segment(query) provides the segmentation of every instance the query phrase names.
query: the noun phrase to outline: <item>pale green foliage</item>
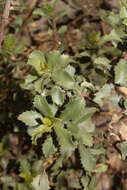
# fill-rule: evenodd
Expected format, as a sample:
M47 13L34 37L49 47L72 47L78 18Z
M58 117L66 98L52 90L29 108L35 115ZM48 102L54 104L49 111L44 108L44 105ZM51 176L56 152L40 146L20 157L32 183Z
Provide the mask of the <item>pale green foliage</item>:
M39 110L43 115L44 113L44 116L48 117L52 117L53 115L52 111L48 103L49 102L47 102L45 97L40 95L36 95L38 96L35 96L34 100L34 104L35 108Z
M100 91L95 94L96 95L94 99L94 102L98 103L100 106L103 106L103 101L104 99L109 97L111 92L111 86L107 84L103 86L100 90Z
M115 83L118 84L125 86L127 86L127 61L122 59L117 63L117 65L115 67Z
M84 110L85 106L84 108L85 104L83 98L78 97L76 98L75 98L71 100L70 101L66 106L65 110L62 112L61 119L65 121L73 120L77 120L82 117L85 113L84 114L85 108Z
M60 69L64 69L67 65L68 64L70 59L68 55L63 54L61 55L59 51L54 50L54 51L49 52L46 56L47 61L50 66L51 70L54 72Z
M125 160L127 155L127 141L123 141L125 142L122 142L120 146L122 157L123 160Z
M61 154L67 157L70 157L72 153L76 147L74 144L74 141L73 143L71 135L68 130L63 128L63 126L62 126L58 124L59 125L56 125L54 129L56 133L58 141L60 145L60 148Z
M95 67L102 70L107 70L105 71L110 70L111 67L109 63L110 63L109 59L108 59L105 57L97 57L94 61Z
M121 23L120 19L119 14L115 14L114 12L108 11L100 10L100 16L103 21L107 24L113 27L116 27L121 24Z
M95 158L92 154L91 151L84 146L82 145L80 145L79 150L81 161L83 168L87 171L91 171L95 170L96 162Z
M33 178L31 172L31 167L29 161L25 159L21 159L20 164L20 176L25 179L26 183L29 183L27 184L31 183Z
M42 68L41 67L42 62L44 64L45 64L45 60L44 55L41 51L36 50L34 51L29 55L28 64L32 65L38 73L38 74L42 74L43 72Z
M43 135L44 133L48 133L51 132L52 129L50 129L52 128L44 125L41 125L39 126L33 131L32 136L32 143L36 145L37 143L37 139Z
M10 34L6 37L5 42L4 44L8 51L10 52L14 51L15 43L16 45L16 40L13 34Z
M75 82L71 75L67 72L63 70L58 70L57 72L53 74L53 79L56 83L57 84L67 89L74 89L75 87Z
M32 168L28 161L23 161L24 167L21 163L20 170L20 176L25 179L26 183L31 183L34 190L48 190L50 187L56 189L75 189L92 190L96 188L97 183L96 174L107 171L108 166L104 163L107 156L106 148L110 145L106 144L104 135L95 127L92 117L96 112L103 111L105 102L110 102L111 108L120 109L120 103L121 97L116 93L115 84L127 87L127 63L126 58L122 58L122 48L126 48L124 45L126 38L125 28L127 21L127 9L122 4L120 14L109 11L100 10L101 19L110 26L110 31L102 36L100 31L95 31L90 27L86 28L86 41L84 45L80 44L76 48L75 55L71 58L67 55L60 53L63 51L67 52L69 50L62 47L61 52L57 50L50 51L46 53L36 50L29 55L28 62L32 67L31 73L25 77L25 83L20 85L23 89L28 90L32 95L30 101L32 101L31 110L23 112L19 115L18 119L26 124L31 131L32 143L38 145L42 141L42 172L41 169L41 162L40 162ZM51 27L54 18L55 21L65 14L66 16L66 11L55 12L56 0L44 3L43 8L37 8L33 13L41 16L45 16ZM127 145L126 141L120 144L120 148L122 155L122 159L125 160L127 153L126 149ZM58 38L63 37L67 30L67 26L62 25L55 33L59 35ZM71 4L79 8L84 10L84 6L78 0L71 0ZM80 169L78 168L78 172L76 173L75 169L70 169L72 162L75 163L79 160ZM11 52L14 48L11 44L13 37L10 41L5 41L5 45ZM53 27L52 26L50 36L54 34ZM126 109L126 101L123 102ZM99 138L100 143L96 142ZM52 184L48 184L50 180ZM48 180L48 175L50 176Z
M60 87L56 86L54 86L51 91L51 94L53 102L57 104L58 105L62 105L64 102L64 95L65 97L64 92Z
M77 127L77 125L70 123L69 126L69 128L68 128L74 137L78 142L87 146L92 146L93 144L93 140L92 135L81 128Z
M32 134L32 140L33 144L37 144L37 139L43 135L45 133L51 133L52 129L52 128L54 125L54 123L48 118L43 118L42 120L43 124L42 124L35 129Z
M51 136L49 136L45 141L43 145L43 152L46 158L48 158L49 157L57 151L57 148L54 146L53 141Z
M38 122L35 120L39 118L41 119L42 117L43 116L39 113L35 111L25 111L27 112L23 112L23 113L19 115L18 119L22 121L28 126L32 127L38 125Z
M34 189L35 190L44 190L42 189L46 190L49 190L50 187L49 186L48 177L44 171L42 174L38 175L33 179L32 186Z

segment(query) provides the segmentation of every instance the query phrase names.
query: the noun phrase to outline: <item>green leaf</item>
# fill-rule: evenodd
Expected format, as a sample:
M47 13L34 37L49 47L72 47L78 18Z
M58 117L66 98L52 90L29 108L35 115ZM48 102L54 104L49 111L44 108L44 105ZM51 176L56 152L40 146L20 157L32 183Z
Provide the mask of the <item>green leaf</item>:
M102 73L101 73L97 71L94 69L91 74L91 79L93 80L91 80L94 86L95 85L100 87L104 86L109 78L109 72L107 73L108 72Z
M93 121L92 120L91 116L93 115L90 115L90 118L89 118L81 123L78 124L78 127L82 129L83 130L84 130L89 133L93 133L95 130L95 125Z
M105 57L98 57L94 60L94 64L96 68L103 70L110 70L111 66L109 63L110 63L110 60Z
M16 183L13 177L6 175L2 175L0 178L0 183L1 181L3 186L4 184L5 189L8 189L9 187L13 188L12 187L14 188L16 185Z
M45 59L44 55L41 51L37 50L35 50L29 55L28 64L33 66L37 72L39 74L43 74L43 70L41 66L42 62L44 64L45 63Z
M65 71L69 73L72 77L74 77L75 71L76 71L74 67L70 65L68 65L65 69Z
M35 91L39 93L40 94L41 94L43 87L42 85L44 81L43 82L43 78L40 78L34 82L34 87Z
M96 176L92 176L91 179L90 183L89 184L88 189L91 190L96 189L97 183L97 177Z
M58 110L58 106L55 104L49 104L51 110L54 116L55 116L55 115Z
M67 31L67 27L68 26L64 25L60 27L57 33L60 35L66 34L64 33Z
M95 170L94 168L94 172L99 173L105 172L108 168L109 167L105 164L99 163L101 164L97 164Z
M55 50L50 52L46 55L46 59L49 66L52 72L55 72L55 71L60 69L61 70L65 68L69 62L70 59L68 55L62 54L58 51ZM58 71L57 72L58 72L57 75L60 75Z
M8 34L5 39L4 44L8 51L12 52L14 49L16 42L15 36L12 34Z
M49 105L45 97L40 95L36 95L34 99L34 103L33 103L36 109L38 109L44 116L49 117L53 117L53 114Z
M28 74L25 78L25 82L20 84L21 88L28 90L33 90L34 88L34 81L37 80L37 76L35 76Z
M63 167L62 166L62 164L64 157L63 155L60 155L57 159L55 163L51 169L53 172L57 172L59 168Z
M113 27L118 27L119 24L121 24L119 14L115 14L114 12L110 11L106 11L102 9L99 11L101 19L105 22L103 23L105 23Z
M91 148L90 150L93 155L97 155L104 154L105 153L105 149L103 148L95 149L94 147L93 149Z
M32 143L36 145L37 143L37 139L41 137L44 133L51 133L52 129L52 126L41 125L35 129L34 130L32 133Z
M3 143L0 143L0 156L3 156L5 152L4 150Z
M68 182L68 186L70 189L73 188L77 190L82 188L81 187L79 180L77 176L73 175L73 172L75 172L74 170L71 174L71 172L67 174L69 175L66 176L67 184Z
M121 59L117 64L115 67L115 83L118 84L123 85L121 86L126 86L127 88L127 60Z
M127 17L127 8L126 7L122 7L120 10L120 18L122 19L126 19Z
M31 172L32 170L32 175L35 176L41 174L42 170L42 162L44 161L40 160L36 160L32 165Z
M105 84L100 90L100 91L95 94L94 103L95 101L98 105L99 103L99 106L103 106L103 100L106 98L110 97L111 91L111 86L109 84Z
M54 86L51 90L51 96L54 103L58 105L62 105L64 102L64 93L61 89L60 87Z
M45 141L43 144L43 149L42 147L43 151L43 152L46 158L48 158L49 157L57 151L57 148L54 146L53 141L51 136L49 136Z
M31 173L31 167L29 161L26 159L20 159L20 173L28 172Z
M93 140L92 135L81 128L77 127L78 126L71 123L68 125L68 129L69 129L71 133L77 141L81 144L83 144L90 147L91 146L93 145Z
M94 45L98 43L100 41L100 37L101 35L100 31L98 32L97 32L93 30L90 29L92 28L87 28L86 35L86 37L91 44Z
M66 106L65 110L62 112L61 119L65 121L70 120L78 120L84 113L85 107L85 103L83 98L78 97L76 98L70 100L70 101Z
M118 43L119 42L123 41L122 40L121 38L125 37L125 33L120 29L115 30L117 29L111 29L113 30L109 33L111 34L104 35L104 37L100 40L99 44L102 45L107 42L109 41Z
M54 127L55 133L56 133L58 142L60 146L61 154L67 157L70 157L75 148L76 148L72 140L72 138L70 132L66 129L64 129L61 125L57 125Z
M66 71L58 70L57 72L53 73L52 77L53 79L56 83L57 84L67 89L74 89L75 87L75 82L71 75L67 72Z
M23 122L28 126L32 127L38 125L38 122L35 120L39 118L41 119L42 117L43 116L39 113L35 111L27 111L25 112L24 112L18 116L18 119Z
M31 167L29 162L27 162L29 161L25 159L21 159L20 162L20 177L24 178L25 180L28 184L31 183L33 178L31 174Z
M125 141L121 143L120 146L122 157L123 160L125 160L127 155L127 141Z
M28 74L25 78L25 83L26 85L30 83L31 83L37 79L37 76L35 76Z
M89 149L87 148L84 147L86 146L80 145L79 148L80 157L83 168L87 171L93 171L94 170L96 165L96 161L94 157L91 153Z
M66 15L67 15L67 10L61 10L59 11L58 11L55 17L55 21L56 21L62 17Z
M45 15L42 8L36 8L33 12L33 14L40 15L41 16L45 16Z
M79 118L77 116L77 118L74 122L76 125L81 124L83 123L88 121L88 119L90 119L95 112L96 112L96 108L95 107L91 108L84 107L86 108L84 109L82 114L81 114ZM86 128L87 130L87 125ZM90 122L91 121L89 121L89 122ZM85 123L85 124L86 124L87 123Z
M78 8L83 9L84 9L84 7L82 3L83 2L81 2L78 0L71 0L72 4Z
M88 176L83 176L81 179L82 184L84 188L84 190L88 190L88 187L87 189L90 179Z
M37 176L33 179L32 186L34 189L35 190L49 190L50 189L49 184L48 177L44 171L42 174Z

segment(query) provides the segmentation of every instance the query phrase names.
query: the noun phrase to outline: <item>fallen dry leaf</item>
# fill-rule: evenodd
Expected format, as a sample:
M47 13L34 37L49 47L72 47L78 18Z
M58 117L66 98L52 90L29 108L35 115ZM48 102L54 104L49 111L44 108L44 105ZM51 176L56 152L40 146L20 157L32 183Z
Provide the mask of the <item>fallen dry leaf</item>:
M123 122L121 122L120 131L121 136L123 140L127 140L127 124L126 124Z
M116 154L115 154L109 159L108 163L111 167L112 168L118 171L121 169L121 159L120 155Z
M127 97L127 88L125 87L119 87L119 91L125 96Z

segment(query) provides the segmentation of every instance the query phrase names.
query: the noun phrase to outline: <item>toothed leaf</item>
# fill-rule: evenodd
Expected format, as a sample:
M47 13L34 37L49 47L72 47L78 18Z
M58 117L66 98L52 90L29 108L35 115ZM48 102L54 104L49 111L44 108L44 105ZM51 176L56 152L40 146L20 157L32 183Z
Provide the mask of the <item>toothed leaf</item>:
M45 97L40 95L36 95L34 99L34 104L35 108L37 108L44 116L49 117L53 117L53 114L49 105Z
M45 59L44 55L41 51L37 50L35 50L29 55L28 64L34 67L38 74L42 74L43 72L42 73L41 63L45 63Z
M24 178L24 179L27 183L31 183L33 176L32 178L31 172L31 168L30 164L27 159L24 159L20 160L20 170L19 168L20 172L20 177Z
M93 145L93 139L91 134L87 132L84 132L86 131L82 129L71 123L68 125L68 129L72 132L71 133L78 142L85 145L90 147L91 146Z
M75 82L71 75L67 72L63 70L58 70L58 71L53 73L52 77L53 79L56 83L57 84L67 89L74 89L75 85Z
M40 175L38 175L33 179L32 186L34 189L35 190L49 190L50 189L49 184L48 177L46 173L44 172Z
M61 154L67 157L70 157L75 148L75 146L72 140L72 139L71 135L67 129L64 129L61 125L57 125L53 128L55 129L55 134L56 132L58 142L60 146Z
M115 67L115 83L118 84L123 85L121 86L126 86L127 88L127 60L121 59L117 64Z
M101 106L103 106L103 100L106 98L110 97L111 90L111 86L107 84L106 84L100 89L101 90L94 95L96 95L94 99L94 103L95 102Z
M52 88L51 93L52 98L53 102L57 104L58 105L62 105L64 102L64 92L60 89L62 88L60 88L56 86Z
M122 160L125 160L127 156L127 141L125 141L121 143L120 146L122 156Z
M69 59L70 59L68 55L63 55L65 54L60 55L62 54L58 51L54 50L54 51L49 52L46 56L47 59L46 59L48 63L49 66L53 72L59 69L64 69L67 65L69 63ZM56 74L59 75L59 72Z
M76 120L81 117L84 113L85 108L85 104L84 99L83 99L79 97L75 98L71 100L70 101L66 106L65 110L62 112L61 119L65 121L70 120Z
M41 137L44 133L48 133L52 131L52 126L41 125L35 129L34 130L32 134L32 143L36 145L37 143L37 139Z
M53 166L51 170L54 172L58 170L58 169L62 167L62 162L64 158L64 156L62 155L60 155Z
M93 171L94 170L96 165L96 161L90 150L87 148L84 147L86 146L80 145L79 148L80 157L83 168L87 171Z
M18 119L23 122L28 126L32 127L38 125L38 122L35 120L39 118L41 119L42 117L43 116L39 113L35 111L27 111L25 112L24 112L18 116Z
M51 136L49 136L45 141L43 145L43 152L46 158L50 157L50 155L54 154L57 150L58 149L54 146L53 141Z
M96 112L96 108L92 107L94 108L89 108L85 107L83 114L79 115L81 116L75 120L74 123L75 124L77 125L82 123L91 118L94 113Z

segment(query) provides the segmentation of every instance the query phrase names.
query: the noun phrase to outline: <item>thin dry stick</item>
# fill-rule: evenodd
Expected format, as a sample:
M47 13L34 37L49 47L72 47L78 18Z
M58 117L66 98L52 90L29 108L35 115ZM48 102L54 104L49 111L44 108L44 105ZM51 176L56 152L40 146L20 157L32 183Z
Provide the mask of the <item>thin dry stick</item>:
M1 45L4 39L4 30L6 26L8 23L9 12L10 10L11 0L6 0L5 7L3 12L1 25L0 38L0 48L1 46Z
M55 19L53 15L52 19L53 25L53 34L55 45L55 49L57 49L59 45L59 42L57 34L57 29Z

